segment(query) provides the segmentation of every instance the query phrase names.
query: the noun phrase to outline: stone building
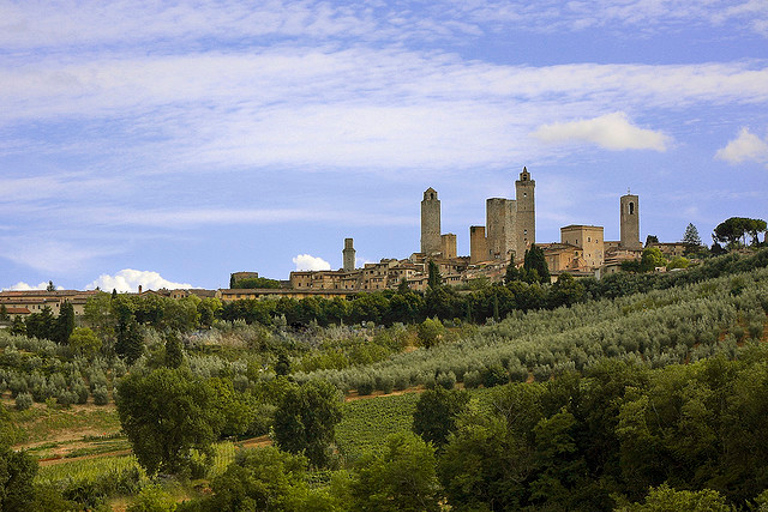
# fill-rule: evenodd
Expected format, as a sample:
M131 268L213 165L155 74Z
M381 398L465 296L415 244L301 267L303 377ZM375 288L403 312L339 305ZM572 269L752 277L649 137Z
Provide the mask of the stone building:
M471 226L470 231L470 260L475 264L483 262L506 262L514 255L515 261L521 261L527 249L536 242L535 233L535 181L531 179L530 174L525 166L515 184L515 200L503 198L491 198L486 201L486 226Z
M642 249L642 244L640 240L639 219L639 199L637 195L627 194L620 198L621 213L620 216L620 247L624 249L637 250Z
M429 256L440 253L442 249L441 232L441 211L440 202L436 191L430 187L424 192L424 196L421 205L421 252Z
M561 243L570 245L581 249L581 256L584 266L592 269L600 267L604 262L605 254L603 233L605 229L601 226L579 225L571 225L561 228Z
M356 252L353 245L353 238L347 238L344 240L343 259L343 272L350 272L354 271L355 267L356 259Z

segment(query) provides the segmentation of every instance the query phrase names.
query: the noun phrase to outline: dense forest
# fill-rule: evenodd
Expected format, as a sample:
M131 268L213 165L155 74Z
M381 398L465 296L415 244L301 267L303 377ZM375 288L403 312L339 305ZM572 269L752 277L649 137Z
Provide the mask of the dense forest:
M510 277L504 285L482 284L462 291L441 285L437 275L425 294L405 290L357 295L350 300L290 299L247 301L223 305L214 299L144 297L102 293L89 301L84 317L75 319L65 312L56 319L44 311L0 334L0 388L5 393L0 468L2 510L108 510L114 496L130 496L129 510L459 510L757 510L768 506L764 468L768 462L768 418L762 402L768 387L768 351L764 348L768 293L768 249L711 258L678 273L618 273L599 280L563 278L551 285ZM116 412L123 430L116 435L131 447L135 463L92 480L44 476L32 455L11 449L25 440L20 422L40 411L76 407L80 404ZM335 433L353 408L341 400L395 392L420 392L400 403L398 427L376 436L364 451L353 450L384 418L373 406L365 415L370 428L356 427L337 440ZM267 435L272 447L238 450L221 463L220 444ZM186 489L180 498L169 490L169 481ZM369 400L382 408L386 397Z

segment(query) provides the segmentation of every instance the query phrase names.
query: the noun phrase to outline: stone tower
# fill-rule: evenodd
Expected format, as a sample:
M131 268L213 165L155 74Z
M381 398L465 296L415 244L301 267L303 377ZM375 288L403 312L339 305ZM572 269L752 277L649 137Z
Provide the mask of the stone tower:
M487 240L488 260L500 260L504 261L508 259L510 251L515 250L516 242L516 235L515 231L516 215L515 201L502 198L489 198L486 202L486 234Z
M353 238L345 238L344 242L343 257L343 272L350 272L354 271L355 267L356 257L356 252L353 246Z
M428 256L441 252L442 248L441 239L441 211L440 202L436 191L430 187L424 193L424 197L421 203L421 252Z
M475 264L489 260L489 254L487 244L485 226L470 226L470 263Z
M535 234L535 181L531 177L525 166L515 184L516 188L516 224L515 228L516 234L516 259L522 259L526 250L535 243L536 239Z
M639 232L639 199L637 195L628 194L620 197L620 205L621 209L620 218L620 247L626 249L638 250L642 249Z

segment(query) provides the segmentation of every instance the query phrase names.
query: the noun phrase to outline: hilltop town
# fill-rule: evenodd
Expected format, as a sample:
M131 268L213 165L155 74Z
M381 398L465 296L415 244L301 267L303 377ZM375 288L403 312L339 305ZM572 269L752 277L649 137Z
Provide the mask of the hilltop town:
M420 250L403 259L390 258L356 267L356 252L353 238L345 238L342 252L343 266L339 270L292 271L288 279L273 287L242 288L235 284L240 281L259 278L258 271L235 272L230 275L230 288L174 290L138 290L139 295L151 294L177 298L195 295L202 298L215 297L225 303L239 300L284 297L299 299L311 296L329 298L371 291L392 290L404 285L415 291L426 291L428 280L428 263L436 264L444 284L456 286L482 279L492 283L502 281L509 263L521 266L526 251L535 244L542 249L553 281L564 272L577 277L593 276L598 277L618 271L622 262L639 260L643 249L640 239L640 219L639 196L628 194L621 196L619 204L620 236L618 241L605 241L603 226L592 225L568 225L561 228L561 238L559 242L539 243L536 239L535 181L525 166L515 182L515 199L495 197L486 199L486 224L469 226L470 256L457 256L457 234L441 232L441 202L435 189L430 187L424 192L421 204L421 227ZM60 290L51 289L44 291L0 291L0 302L11 319L39 312L48 307L56 317L65 302L69 302L78 316L84 314L85 302L99 291ZM686 248L684 243L655 243L666 257L680 256Z

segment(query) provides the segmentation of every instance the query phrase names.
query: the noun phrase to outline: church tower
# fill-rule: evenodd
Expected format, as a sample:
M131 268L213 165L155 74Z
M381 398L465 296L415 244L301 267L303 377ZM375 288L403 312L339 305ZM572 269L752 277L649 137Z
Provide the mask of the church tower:
M516 188L516 259L521 260L524 256L525 251L536 242L535 233L535 181L531 177L525 166L515 184Z
M441 252L442 248L441 237L441 208L437 193L434 189L430 187L424 193L424 197L421 203L421 253L424 253L428 257Z
M353 238L347 238L344 240L343 259L343 272L353 272L355 268L356 256L356 252L353 246Z
M620 197L620 247L626 249L638 250L642 249L642 245L639 234L639 199L637 195L628 194Z

